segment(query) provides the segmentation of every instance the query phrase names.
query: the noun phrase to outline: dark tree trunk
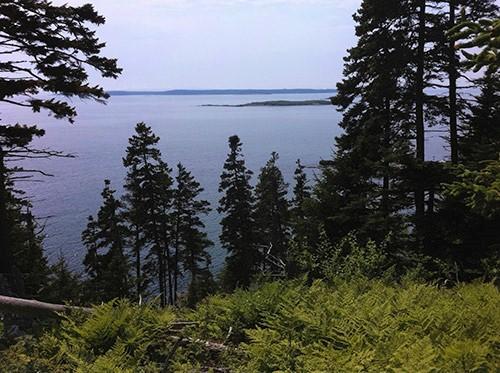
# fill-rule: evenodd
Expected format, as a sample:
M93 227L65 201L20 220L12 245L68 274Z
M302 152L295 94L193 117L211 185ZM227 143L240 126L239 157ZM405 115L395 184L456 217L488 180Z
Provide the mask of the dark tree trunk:
M139 228L135 227L136 231L135 240L135 245L134 250L135 254L136 284L137 295L139 299L141 299L142 293L142 283L141 262L140 237Z
M389 148L390 142L390 132L391 120L390 109L390 101L387 97L384 100L384 106L385 116L383 141L384 141L383 179L382 192L382 211L384 216L386 227L386 234L388 229L388 217L390 213L389 208L389 192L390 184L389 165L386 154Z
M424 58L426 34L426 0L420 0L418 19L418 34L417 57L416 88L415 106L416 132L416 159L419 172L423 169L425 158L425 141L424 118ZM420 246L424 240L423 233L423 228L425 208L425 192L419 176L417 178L415 197L416 231L417 235L417 240Z
M174 271L173 282L174 280L173 287L173 304L177 304L178 279L179 275L179 260L178 256L179 252L179 223L177 220L176 227L175 249L174 256Z
M159 269L158 274L158 278L160 294L160 299L161 307L165 307L167 303L166 299L165 286L165 274L164 257L161 251L162 251L160 246L156 248L157 252L157 257Z
M162 229L163 231L164 249L166 256L166 263L164 262L164 277L163 277L165 293L165 299L167 299L166 294L168 288L168 304L173 305L174 303L172 273L172 261L170 253L169 241L167 233L167 228L164 223ZM164 214L168 214L165 211Z
M451 161L454 165L458 163L458 145L457 122L457 79L458 75L457 66L457 59L455 49L455 43L450 40L449 51L449 67L448 71L449 83L449 111L450 109L449 118L450 141ZM449 0L449 29L455 25L455 0Z
M3 286L10 288L11 277L12 273L13 261L11 245L9 241L10 236L9 231L7 211L7 202L8 198L7 193L7 171L5 165L5 154L0 147L0 275L3 275L4 280L8 283Z

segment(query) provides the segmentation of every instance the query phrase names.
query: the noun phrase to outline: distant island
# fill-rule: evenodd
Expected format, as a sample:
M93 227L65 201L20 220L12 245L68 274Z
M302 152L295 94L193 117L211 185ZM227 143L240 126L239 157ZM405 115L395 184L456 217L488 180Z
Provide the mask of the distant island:
M199 106L210 107L249 107L272 106L312 106L331 105L330 100L322 99L324 100L307 100L297 101L279 100L271 101L253 102L241 104L205 104Z
M240 95L287 94L300 94L335 93L336 89L304 89L301 88L297 89L220 89L198 90L186 90L182 89L159 91L107 91L112 96L129 96L148 95L152 96L175 95Z

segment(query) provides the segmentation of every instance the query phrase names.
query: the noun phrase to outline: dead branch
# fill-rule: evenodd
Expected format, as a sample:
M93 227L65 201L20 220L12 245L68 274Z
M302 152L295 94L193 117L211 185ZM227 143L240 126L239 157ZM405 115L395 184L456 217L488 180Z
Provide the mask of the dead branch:
M24 299L0 295L0 313L21 314L31 316L58 316L59 314L77 310L77 311L92 312L91 308L72 306L42 302L35 300Z

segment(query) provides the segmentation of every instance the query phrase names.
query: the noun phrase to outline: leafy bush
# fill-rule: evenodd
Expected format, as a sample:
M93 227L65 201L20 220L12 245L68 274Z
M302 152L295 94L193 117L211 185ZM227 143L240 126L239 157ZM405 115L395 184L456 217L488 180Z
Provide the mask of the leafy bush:
M363 279L329 285L318 280L309 286L302 280L268 283L248 291L238 291L232 295L208 297L196 310L159 310L152 306L138 306L123 302L113 302L96 308L91 316L74 315L61 322L60 326L37 339L26 337L0 354L0 365L9 372L66 371L89 372L154 372L158 371L193 372L222 368L236 372L465 372L492 372L500 370L500 312L500 294L493 284L467 284L448 289L410 282L399 285L388 285L381 281ZM180 335L185 344L171 339L173 322L177 319L196 321L196 326L184 329ZM211 349L209 344L223 347L217 350Z

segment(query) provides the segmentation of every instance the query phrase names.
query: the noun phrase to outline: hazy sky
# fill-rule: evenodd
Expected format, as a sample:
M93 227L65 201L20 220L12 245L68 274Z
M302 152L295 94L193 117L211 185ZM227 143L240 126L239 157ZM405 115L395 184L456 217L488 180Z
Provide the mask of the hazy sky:
M333 88L342 71L342 57L355 40L352 15L362 0L68 0L57 0L57 3L83 4L90 1L107 20L106 24L99 29L99 36L107 42L106 55L116 57L124 71L119 80L97 80L107 89L235 88Z

